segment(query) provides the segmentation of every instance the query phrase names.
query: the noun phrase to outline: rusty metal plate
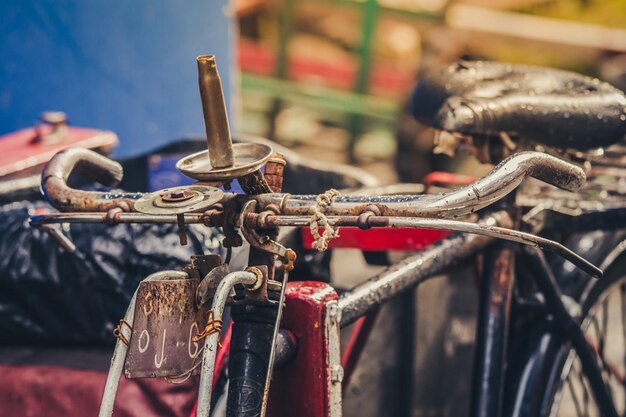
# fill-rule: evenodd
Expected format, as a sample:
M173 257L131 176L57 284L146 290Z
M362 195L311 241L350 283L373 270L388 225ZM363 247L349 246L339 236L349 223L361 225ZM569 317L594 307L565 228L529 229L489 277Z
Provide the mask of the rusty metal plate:
M151 282L141 282L137 294L133 328L125 363L125 374L127 378L148 377L175 377L185 373L201 361L201 350L204 340L192 341L193 336L203 329L206 323L210 307L196 308L195 297L199 279L183 279ZM200 369L199 365L192 373L198 373Z

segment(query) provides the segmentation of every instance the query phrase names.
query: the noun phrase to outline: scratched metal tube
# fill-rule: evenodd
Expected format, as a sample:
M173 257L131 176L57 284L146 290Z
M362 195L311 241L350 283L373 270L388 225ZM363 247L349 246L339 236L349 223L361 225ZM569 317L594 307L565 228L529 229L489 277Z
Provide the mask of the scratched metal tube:
M327 216L356 215L368 210L368 206L375 205L383 216L422 217L450 217L466 215L487 206L504 197L519 185L526 178L533 177L566 190L575 191L586 181L585 173L580 167L550 155L538 152L521 152L508 157L488 174L470 185L445 193L426 195L366 196L347 195L335 197L332 202L324 211ZM310 215L312 206L316 204L317 195L292 195L269 194L256 197L263 207L269 204L278 204L285 215Z
M420 252L392 266L365 282L358 285L340 297L339 306L341 313L341 327L346 326L354 322L355 320L409 288L414 287L437 274L444 272L451 266L468 258L484 248L493 241L492 237L468 234L448 237ZM512 222L507 212L501 211L492 214L481 221L486 224L494 224L511 227Z
M232 143L223 93L221 81L217 69L215 56L211 55L197 56L197 61L200 92L206 131L206 136L209 153L212 168L225 168L233 166L234 162L232 147Z
M209 417L210 413L213 374L220 335L216 332L206 336L204 347L198 399L197 417ZM216 290L212 305L212 309L214 320L222 320L223 311L230 293L233 287L238 284L249 285L254 285L258 279L256 275L250 272L242 271L238 271L227 274L220 282Z
M339 307L341 311L341 327L347 326L372 310L383 304L407 289L414 287L432 277L447 270L452 265L466 259L486 247L493 239L489 237L477 235L456 235L443 240L425 250L394 265L344 294L339 298Z
M120 379L123 371L126 354L128 347L118 338L115 347L110 368L105 385L103 396L99 412L99 417L111 417L112 415L117 391ZM178 279L184 279L188 278L188 273L181 271L162 271L150 275L142 282ZM134 312L135 308L137 291L135 291L125 315L124 320L132 327L134 320ZM131 337L131 330L126 326L121 326L120 333L129 341Z
M177 224L177 215L153 215L137 213L120 213L116 214L114 220L107 219L106 213L54 213L56 214L39 215L30 217L30 223L34 225L60 223L115 223L144 223ZM185 223L189 224L198 223L205 223L206 217L201 213L185 213Z
M493 220L476 223L451 219L424 218L385 217L379 216L371 216L366 220L371 227L383 227L416 228L451 231L476 234L509 241L552 251L563 257L594 277L601 277L603 273L600 269L561 244L557 242L527 233L505 227L496 226ZM310 217L300 216L268 216L265 220L270 226L297 226L304 227L310 224ZM326 217L330 226L358 226L359 218L355 216L340 217L336 216Z

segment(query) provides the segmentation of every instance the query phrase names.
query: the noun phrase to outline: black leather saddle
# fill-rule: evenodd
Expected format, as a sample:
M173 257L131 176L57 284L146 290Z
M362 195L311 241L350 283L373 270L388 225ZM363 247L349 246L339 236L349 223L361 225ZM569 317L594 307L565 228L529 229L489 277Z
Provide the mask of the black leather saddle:
M538 143L563 149L570 148L581 150L607 146L623 139L626 135L626 98L623 92L604 82L572 72L538 67L479 61L459 61L441 72L425 79L417 86L412 98L412 113L419 120L441 130L479 136L495 136L502 132Z

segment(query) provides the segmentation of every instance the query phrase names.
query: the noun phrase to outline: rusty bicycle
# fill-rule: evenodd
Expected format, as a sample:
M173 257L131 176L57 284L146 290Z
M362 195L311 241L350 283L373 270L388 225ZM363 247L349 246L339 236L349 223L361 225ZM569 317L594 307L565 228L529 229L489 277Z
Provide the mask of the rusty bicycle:
M413 96L415 116L438 129L437 146L449 153L461 147L471 149L481 162L498 163L489 174L460 188L435 194L396 194L401 187L345 193L332 189L317 195L292 195L280 193L285 160L265 142L251 141L232 144L215 57L202 55L197 59L208 149L181 159L177 165L181 172L197 181L194 185L161 190L151 194L83 191L68 187L67 180L77 170L110 187L123 176L119 164L85 149L71 148L56 154L42 173L42 188L48 200L60 213L32 217L31 224L49 231L67 247L71 245L56 223L131 223L178 224L181 245L186 241L185 225L196 224L222 228L228 253L225 260L211 254L194 257L183 271L161 271L146 278L139 286L116 332L117 340L99 416L112 416L118 383L123 373L128 377L165 377L175 382L200 372L197 416L341 416L342 395L378 307L450 267L480 255L480 296L470 416L625 415L626 359L626 204L624 190L626 154L619 144L626 134L626 99L623 93L600 81L563 71L485 62L459 62L420 83ZM341 230L389 230L399 238L408 231L436 230L419 251L340 296L328 282L288 280L298 254L279 241L280 228L304 228L311 232L313 249L325 251ZM246 269L230 271L231 251L245 242L251 245ZM340 329L357 321L360 325L342 359ZM229 304L233 325L224 327L223 313ZM245 192L238 194L227 191L236 179ZM616 359L612 339L620 336L622 347Z

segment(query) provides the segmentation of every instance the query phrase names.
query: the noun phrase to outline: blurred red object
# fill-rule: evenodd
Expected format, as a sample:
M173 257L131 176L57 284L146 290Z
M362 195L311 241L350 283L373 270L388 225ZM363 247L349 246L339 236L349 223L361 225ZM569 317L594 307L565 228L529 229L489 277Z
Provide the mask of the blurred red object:
M41 123L34 127L24 129L0 136L0 181L40 173L42 167L52 156L62 149L71 146L78 146L92 149L104 154L109 154L118 143L117 135L113 132L77 127L68 126L65 115L60 112L49 112L43 114Z

